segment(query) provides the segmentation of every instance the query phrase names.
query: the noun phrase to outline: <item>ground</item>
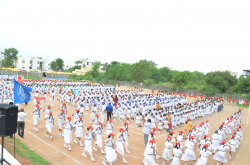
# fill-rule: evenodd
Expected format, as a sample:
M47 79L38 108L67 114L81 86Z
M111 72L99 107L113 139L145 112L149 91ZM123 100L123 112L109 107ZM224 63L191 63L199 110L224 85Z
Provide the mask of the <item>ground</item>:
M93 164L101 164L105 156L106 155L101 153L99 148L97 147L98 151L93 151L93 157L95 158L95 162L92 162L88 153L85 155L89 156L86 158L82 156L84 148L79 145L72 142L71 145L72 151L70 151L64 147L64 139L57 135L58 131L58 117L56 117L59 113L59 103L55 98L55 104L52 108L55 119L55 125L53 131L53 141L45 137L46 133L44 117L46 114L42 113L39 125L39 134L33 128L33 117L32 112L34 108L33 99L27 106L24 106L25 111L28 115L26 119L25 132L24 139L18 138L25 144L47 160L52 164L60 164L64 165L75 164L75 165L80 164L84 165ZM130 154L125 153L125 157L129 165L138 165L142 164L144 150L145 150L142 128L135 128L135 123L130 123L129 128L130 132L129 145ZM249 140L250 134L250 130L248 127L244 132L244 141L241 142L240 146L232 157L232 161L228 160L227 165L244 165L249 164L250 158L248 152L249 152L250 144ZM211 137L213 133L226 118L231 115L236 111L237 107L228 107L226 106L223 111L222 111L203 120L209 120L212 126L209 127L209 137ZM156 143L158 150L162 153L164 149L164 143L168 134L162 132L161 134L157 134ZM86 113L84 120L84 132L86 132L86 127L90 125L90 113ZM248 109L245 108L242 123L241 123L244 129L246 126ZM117 135L118 133L118 129L124 125L118 122L114 122L114 134ZM115 165L119 165L124 164L121 155L118 154L118 160L112 164ZM208 165L216 165L216 161L212 160L212 156L209 156L208 161ZM67 108L69 109L68 115L72 115L75 109L71 106ZM177 134L180 130L184 131L184 127L172 130ZM162 157L155 162L161 165L163 161ZM135 89L128 87L120 87L116 90L127 89ZM51 104L49 101L49 97L46 97L46 106ZM201 121L197 121L192 124L198 126L201 122ZM196 156L198 160L199 155L198 151L195 149ZM145 90L145 94L151 93L151 90ZM103 140L107 139L106 135L103 135ZM188 162L188 165L193 165L193 162ZM185 165L183 161L181 161L181 165ZM169 165L169 162L166 162L165 165ZM106 128L104 128L104 132L106 132ZM73 134L73 141L75 137ZM227 140L228 141L230 137L228 137ZM82 141L84 145L84 140L82 140ZM116 140L117 137L113 138ZM100 114L100 110L98 113Z

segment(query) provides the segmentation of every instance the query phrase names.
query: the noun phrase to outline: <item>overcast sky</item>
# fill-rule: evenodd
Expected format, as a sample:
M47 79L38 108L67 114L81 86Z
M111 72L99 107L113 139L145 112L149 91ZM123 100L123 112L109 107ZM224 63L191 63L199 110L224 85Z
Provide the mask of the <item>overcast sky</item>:
M59 57L64 59L68 63L72 63L79 59L87 58L103 62L119 61L129 63L133 63L142 59L152 60L160 66L169 66L176 70L184 71L183 70L208 72L218 70L224 70L235 71L241 74L243 69L250 69L250 0L168 0L74 0L0 0L0 52L6 48L15 47L20 51L19 55L47 58L49 62Z

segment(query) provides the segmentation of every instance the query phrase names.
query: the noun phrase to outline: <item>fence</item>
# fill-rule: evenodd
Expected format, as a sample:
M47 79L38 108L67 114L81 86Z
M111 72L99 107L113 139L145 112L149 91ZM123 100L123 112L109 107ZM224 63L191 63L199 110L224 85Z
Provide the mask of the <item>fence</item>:
M3 75L21 75L26 76L39 77L43 77L43 73L41 72L35 72L19 71L12 71L4 70L0 70L0 74ZM71 76L67 74L63 74L64 73L62 72L61 72L62 74L53 73L47 73L46 77L48 78L61 79L69 79L70 77Z

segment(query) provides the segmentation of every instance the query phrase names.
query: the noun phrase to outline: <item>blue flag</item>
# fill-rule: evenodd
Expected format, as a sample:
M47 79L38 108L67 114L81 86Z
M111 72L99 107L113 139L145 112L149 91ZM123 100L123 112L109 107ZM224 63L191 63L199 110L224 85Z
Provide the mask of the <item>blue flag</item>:
M79 90L80 89L74 89L74 93L77 97L78 96Z
M25 86L15 80L14 81L14 104L28 102L31 100L31 95L32 94L28 93L32 91L32 88L28 87Z

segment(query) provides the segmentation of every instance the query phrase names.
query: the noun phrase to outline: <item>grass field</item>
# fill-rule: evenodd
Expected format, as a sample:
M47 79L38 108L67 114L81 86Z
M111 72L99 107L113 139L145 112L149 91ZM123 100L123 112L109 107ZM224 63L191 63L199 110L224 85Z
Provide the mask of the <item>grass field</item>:
M31 79L42 80L44 79L42 77L28 76L24 76L24 79L33 80Z
M16 152L17 160L22 164L27 164L27 160L28 161L31 163L29 164L38 165L50 165L50 163L42 157L33 151L29 149L26 145L23 144L20 140L16 139ZM14 155L14 139L6 138L5 139L5 149L9 151L10 153L10 154ZM26 160L24 160L25 158ZM23 161L25 162L22 162Z

